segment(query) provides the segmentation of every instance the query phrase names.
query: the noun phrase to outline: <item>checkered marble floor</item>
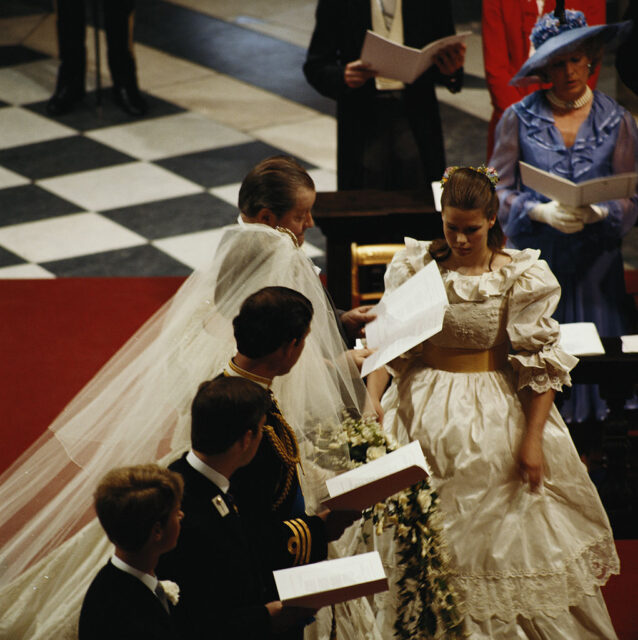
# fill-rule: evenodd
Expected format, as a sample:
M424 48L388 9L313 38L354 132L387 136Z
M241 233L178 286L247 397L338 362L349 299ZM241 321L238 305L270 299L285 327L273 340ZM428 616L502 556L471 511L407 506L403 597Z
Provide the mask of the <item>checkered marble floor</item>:
M238 184L254 163L271 154L288 152L199 114L149 94L149 117L131 121L104 96L100 115L95 105L95 94L89 94L80 109L55 121L46 116L45 107L51 88L27 79L45 76L54 61L41 55L38 60L31 49L14 50L14 59L32 60L0 69L0 269L0 278L17 278L108 275L184 275L211 257L221 227L235 221ZM334 188L334 175L304 161L324 189ZM317 247L312 245L312 233L307 251L318 258L323 255L322 234L316 234Z
M94 79L89 73L86 99L73 113L54 119L46 115L45 105L54 87L57 70L55 24L48 0L11 0L0 9L0 278L45 278L71 276L126 276L185 275L211 258L224 226L235 221L238 185L251 166L270 154L285 153L297 157L311 173L319 191L336 189L335 158L336 131L333 103L312 91L300 71L306 48L300 45L310 32L313 0L300 0L299 30L286 29L293 37L285 41L281 24L271 23L273 36L264 21L212 16L204 9L216 6L214 2L138 0L135 33L139 83L150 105L147 117L132 119L111 103L108 88L110 80L103 53L100 75L104 89L98 107ZM486 124L490 114L478 34L469 39L466 86L460 94L439 93L449 163L480 163L484 156ZM323 234L316 227L307 233L306 250L321 267L325 266ZM268 0L283 18L293 20L275 0ZM88 68L96 73L92 47L88 45ZM250 0L236 0L241 6L259 7ZM88 26L87 44L93 43L93 28Z

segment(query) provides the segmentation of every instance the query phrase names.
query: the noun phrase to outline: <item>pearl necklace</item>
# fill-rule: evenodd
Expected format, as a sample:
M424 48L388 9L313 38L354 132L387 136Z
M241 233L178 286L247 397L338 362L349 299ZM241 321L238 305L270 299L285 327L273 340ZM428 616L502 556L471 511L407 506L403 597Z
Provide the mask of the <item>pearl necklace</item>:
M588 104L593 99L593 93L587 84L584 92L580 97L575 100L569 101L565 101L556 96L552 89L550 89L545 92L545 96L552 105L561 110L568 111L578 109Z

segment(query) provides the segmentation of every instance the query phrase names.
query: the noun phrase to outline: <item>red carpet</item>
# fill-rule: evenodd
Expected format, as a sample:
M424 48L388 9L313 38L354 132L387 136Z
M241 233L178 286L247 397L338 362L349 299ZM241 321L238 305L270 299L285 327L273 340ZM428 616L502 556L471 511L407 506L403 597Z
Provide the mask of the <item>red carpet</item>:
M184 278L97 278L92 279L20 280L0 280L0 313L3 329L0 333L0 350L2 366L0 373L0 408L2 419L0 430L3 445L0 449L0 473L41 434L55 417L82 387L152 313L177 290Z
M25 280L0 280L0 311L3 329L0 333L0 352L2 361L0 395L1 426L0 473L40 435L64 406L152 313L175 292L184 279L180 278L122 278L112 279L94 278L90 279ZM638 640L636 597L638 593L638 540L617 540L623 574L612 578L604 589L605 598L620 640Z

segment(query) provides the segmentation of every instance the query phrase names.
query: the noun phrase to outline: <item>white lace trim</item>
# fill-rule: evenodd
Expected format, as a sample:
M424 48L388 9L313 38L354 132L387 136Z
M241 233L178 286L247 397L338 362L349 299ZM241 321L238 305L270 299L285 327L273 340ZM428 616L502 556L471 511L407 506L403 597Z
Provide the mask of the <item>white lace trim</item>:
M619 573L619 562L613 539L608 533L583 549L566 562L563 570L528 573L503 573L480 575L456 575L453 579L455 587L465 605L466 612L475 619L484 620L495 617L505 621L513 620L520 615L531 619L539 613L555 618L567 611L569 607L579 604L585 596L593 595L597 587L604 585L611 575Z
M510 249L503 249L512 258L511 262L494 271L489 272L476 276L466 275L450 270L444 269L444 281L446 288L451 288L460 299L467 301L479 301L491 296L501 295L511 288L521 274L539 259L540 251L533 249L516 250ZM406 251L405 258L415 272L427 265L432 259L429 253L430 241L419 241L412 238L405 237Z

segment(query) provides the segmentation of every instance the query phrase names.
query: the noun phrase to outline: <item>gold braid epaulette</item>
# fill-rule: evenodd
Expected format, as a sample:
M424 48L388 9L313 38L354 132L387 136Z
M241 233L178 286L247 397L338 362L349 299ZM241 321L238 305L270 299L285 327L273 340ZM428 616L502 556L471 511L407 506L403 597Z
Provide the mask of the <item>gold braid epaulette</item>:
M293 481L297 473L297 464L300 464L299 446L294 431L284 418L273 395L271 394L273 406L272 417L277 418L280 433L271 425L264 425L264 433L272 445L275 452L281 461L285 468L285 476L281 485L281 491L279 495L272 505L273 512L279 507L290 493Z

